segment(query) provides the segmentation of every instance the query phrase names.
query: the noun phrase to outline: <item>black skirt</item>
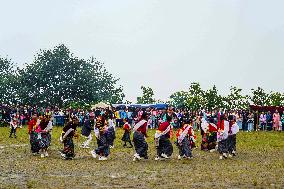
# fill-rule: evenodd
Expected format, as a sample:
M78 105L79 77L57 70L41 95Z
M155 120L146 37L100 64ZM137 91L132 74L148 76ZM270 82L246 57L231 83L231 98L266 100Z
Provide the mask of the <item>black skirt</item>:
M64 142L64 147L63 152L66 156L66 159L75 157L74 146L73 138L71 137L66 137L68 138L64 139L63 144Z
M159 139L159 145L157 147L157 154L160 158L161 154L166 154L167 156L171 156L173 152L173 148L172 144L169 139L169 138L164 135L162 135Z
M34 131L33 130L30 134L30 139L31 149L32 153L38 153L40 149L40 140L38 138L38 133L37 133Z
M131 141L130 136L130 132L127 132L125 131L121 140L125 142L130 142Z
M139 154L140 157L148 158L148 154L147 153L148 149L148 145L145 139L143 134L141 132L137 131L135 131L133 135L133 141L136 153Z
M181 144L177 142L177 145L179 149L179 155L182 156L188 157L192 157L192 153L190 145L190 140L189 142L188 137L185 137L181 143Z
M236 134L232 135L229 135L227 140L227 144L229 153L233 153L231 152L236 151Z
M221 141L219 141L218 146L218 150L220 154L227 153L228 151L227 139Z

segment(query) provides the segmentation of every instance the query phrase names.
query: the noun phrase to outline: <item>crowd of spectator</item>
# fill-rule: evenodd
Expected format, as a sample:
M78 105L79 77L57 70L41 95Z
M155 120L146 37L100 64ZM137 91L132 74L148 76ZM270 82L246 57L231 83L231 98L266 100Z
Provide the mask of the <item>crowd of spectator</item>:
M164 119L167 114L171 115L173 119L172 124L175 129L180 128L183 124L184 120L193 119L193 126L195 130L200 130L201 120L212 118L217 125L219 119L222 114L233 115L238 125L240 130L251 132L249 131L268 130L266 131L277 130L279 131L284 130L284 113L276 110L273 112L262 112L246 110L235 111L221 110L208 111L204 110L196 111L191 111L187 109L176 109L172 107L169 107L165 109L147 108L116 107L108 108L82 109L78 109L66 108L64 109L56 107L50 107L42 108L44 107L20 106L13 106L1 105L0 110L0 115L1 125L9 124L12 119L18 119L19 125L26 125L33 115L36 114L37 116L46 115L54 118L54 125L62 126L66 123L73 117L77 117L81 126L83 125L85 119L91 116L97 117L99 115L107 115L114 120L116 127L122 127L125 119L132 126L138 121L143 112L146 112L148 116L148 126L150 129L154 129L158 128L159 123Z

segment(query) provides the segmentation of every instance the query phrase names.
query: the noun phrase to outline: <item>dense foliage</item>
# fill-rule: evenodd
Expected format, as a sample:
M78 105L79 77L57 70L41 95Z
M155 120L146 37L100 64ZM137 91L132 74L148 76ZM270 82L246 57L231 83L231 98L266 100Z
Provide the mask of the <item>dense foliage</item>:
M18 99L20 99L18 103L35 105L56 105L60 107L71 105L75 103L81 105L96 103L102 101L113 103L120 103L124 97L121 86L117 86L117 79L110 73L105 68L103 64L92 57L88 60L81 59L73 55L67 47L63 45L60 45L51 50L42 50L35 56L35 60L31 63L26 65L23 69L18 70L18 74L16 75L12 68L13 64L8 59L1 59L1 68L3 67L1 74L2 78L0 82L4 83L1 88L1 97L2 103L11 103L11 99L15 99L13 95L17 94ZM14 85L10 81L17 77L17 93L14 89ZM12 90L14 92L8 92Z
M137 103L140 104L151 104L155 102L153 89L149 87L145 87L143 86L141 87L143 95L141 97L137 97Z
M205 91L201 88L200 84L195 82L190 84L189 91L183 91L177 92L171 95L169 103L173 106L180 108L188 108L192 110L198 110L204 108L209 110L213 110L218 108L227 109L247 109L250 104L262 106L284 106L284 93L274 92L266 93L263 89L259 87L256 89L252 89L252 94L248 95L242 95L242 89L235 87L230 87L230 93L226 96L221 96L218 92L215 84L212 89Z

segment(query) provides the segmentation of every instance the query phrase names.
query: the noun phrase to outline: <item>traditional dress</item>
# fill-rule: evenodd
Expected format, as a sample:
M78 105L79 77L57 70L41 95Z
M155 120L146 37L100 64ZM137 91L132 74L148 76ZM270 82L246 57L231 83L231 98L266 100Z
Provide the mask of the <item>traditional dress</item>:
M214 124L214 119L211 118L209 123L204 119L202 119L201 130L202 135L201 150L208 151L208 150L212 152L213 149L214 151L217 143L217 125Z
M217 125L216 125L213 123L209 123L207 136L208 146L208 150L210 151L215 150L217 143Z
M50 143L48 135L46 130L45 130L48 124L48 122L44 119L42 120L41 121L38 128L37 127L38 134L40 141L40 149L47 149L49 147Z
M194 133L193 129L191 125L185 124L183 127L178 130L176 135L177 141L176 143L179 149L179 154L178 159L184 158L188 158L191 159L192 157L192 152L190 142L190 138L193 137L194 137Z
M201 127L200 125L201 131L202 140L201 143L201 150L206 151L208 151L208 136L207 138L209 126L208 122L204 119L206 118L202 118L201 121Z
M236 135L239 131L239 127L238 126L235 122L236 121L230 121L229 124L229 129L227 143L228 141L228 148L229 156L233 155L234 157L236 154Z
M38 137L38 133L36 131L37 126L38 122L37 118L33 118L28 124L28 128L30 139L31 148L31 152L35 155L35 154L39 153L40 149L40 139Z
M217 136L218 148L218 152L221 154L220 159L225 158L227 158L228 148L227 142L229 129L229 122L226 120L222 120L220 124L220 128L218 128Z
M145 139L147 135L147 122L145 119L141 119L134 127L133 129L134 133L133 136L133 141L136 153L135 152L133 161L140 160L141 158L142 157L146 159L148 159L148 155L147 153L148 149L148 145Z
M99 154L99 160L107 160L107 156L108 157L110 152L109 147L107 136L107 134L108 128L104 126L106 125L105 120L102 116L98 116L96 120L95 133L95 135L97 139L97 143L98 147L95 150L91 152L92 155L95 159Z
M155 137L155 141L157 152L157 159L162 158L168 158L172 155L173 151L173 147L171 142L170 139L171 136L170 135L172 128L170 122L166 121L160 124L158 129L156 132Z
M92 133L91 133L93 129L94 125L94 120L92 119L93 120L89 119L85 119L82 129L81 134L85 139L86 137L86 139L81 146L83 148L90 148L89 145L92 140Z
M115 131L115 127L114 123L112 119L109 119L108 122L107 137L107 141L110 148L114 148L114 141L116 137Z
M63 158L67 160L72 159L75 157L74 146L73 138L75 134L78 124L73 121L71 121L67 123L67 124L63 129L63 130L60 141L61 140L62 141L64 145L64 149L63 149L61 154Z
M133 146L131 142L130 136L131 128L128 122L126 122L123 127L124 132L123 136L121 140L125 142L124 143L123 147L127 147L127 141L130 145L130 147L134 147Z

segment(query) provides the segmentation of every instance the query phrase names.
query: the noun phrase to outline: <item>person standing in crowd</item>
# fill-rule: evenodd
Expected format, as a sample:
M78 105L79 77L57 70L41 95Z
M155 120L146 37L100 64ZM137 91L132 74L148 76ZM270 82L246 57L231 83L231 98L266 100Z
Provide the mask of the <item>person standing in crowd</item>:
M156 117L157 113L155 109L152 109L151 112L151 116L150 114L151 120L150 128L152 129L156 128Z
M71 118L71 122L70 120L63 129L60 139L60 140L64 145L64 147L62 151L61 150L61 155L63 159L68 160L72 160L75 156L74 146L73 137L78 137L78 135L76 133L77 128L79 125L79 121L76 117L72 117L74 118Z
M130 148L134 147L133 146L131 142L130 136L131 128L130 124L126 121L128 120L124 120L124 124L123 128L124 132L122 139L121 139L124 143L123 147L127 147L127 143L131 144L130 145Z
M272 130L273 118L270 111L268 111L266 116L267 124L267 130L270 131Z
M120 113L118 109L115 111L116 127L120 127L120 121L121 123L120 118Z
M253 127L255 131L258 131L259 129L259 115L258 111L256 111L253 113L254 121L254 127Z
M279 131L280 127L280 115L277 109L276 109L275 113L273 115L273 130L275 131Z
M172 118L173 117L167 116L166 121L160 124L160 125L157 131L156 132L155 137L157 153L157 158L156 156L155 160L159 160L164 158L167 159L171 156L173 152L173 148L172 144L170 140L170 135L172 128L171 124Z
M26 118L24 114L22 113L20 116L20 126L18 127L22 128L25 123L25 118Z
M127 115L127 121L132 128L133 120L133 113L132 108L128 108Z
M192 159L193 157L192 153L192 149L190 145L190 138L194 136L194 133L192 125L192 121L191 119L187 119L185 120L184 121L184 125L178 130L176 135L177 141L176 143L179 149L179 154L178 159L180 160L183 158Z
M281 117L282 132L283 130L284 132L284 110Z
M201 117L197 112L195 116L197 116L195 118L197 119L195 119L197 130L200 131L201 129Z
M145 139L147 136L147 113L145 112L143 112L141 116L141 118L139 122L134 126L133 130L134 132L133 137L133 141L135 149L135 152L133 161L141 160L142 156L144 159L148 159L148 152L147 154L148 149L148 145Z
M239 130L242 130L242 126L243 118L241 112L239 112L241 111L237 112L236 117L237 124L239 128Z
M14 138L17 138L16 133L18 125L18 119L16 115L12 117L10 124L10 129L11 127L9 138L12 138L12 135L14 135Z
M249 112L247 124L248 125L248 129L247 132L252 132L253 130L254 121L254 117L252 112Z
M261 130L265 130L266 128L267 121L266 116L267 115L263 112L262 112L259 119L260 121L260 128Z
M247 131L248 129L248 122L247 124L248 118L248 112L247 111L243 111L242 114L243 120L243 124L242 125L243 131Z

